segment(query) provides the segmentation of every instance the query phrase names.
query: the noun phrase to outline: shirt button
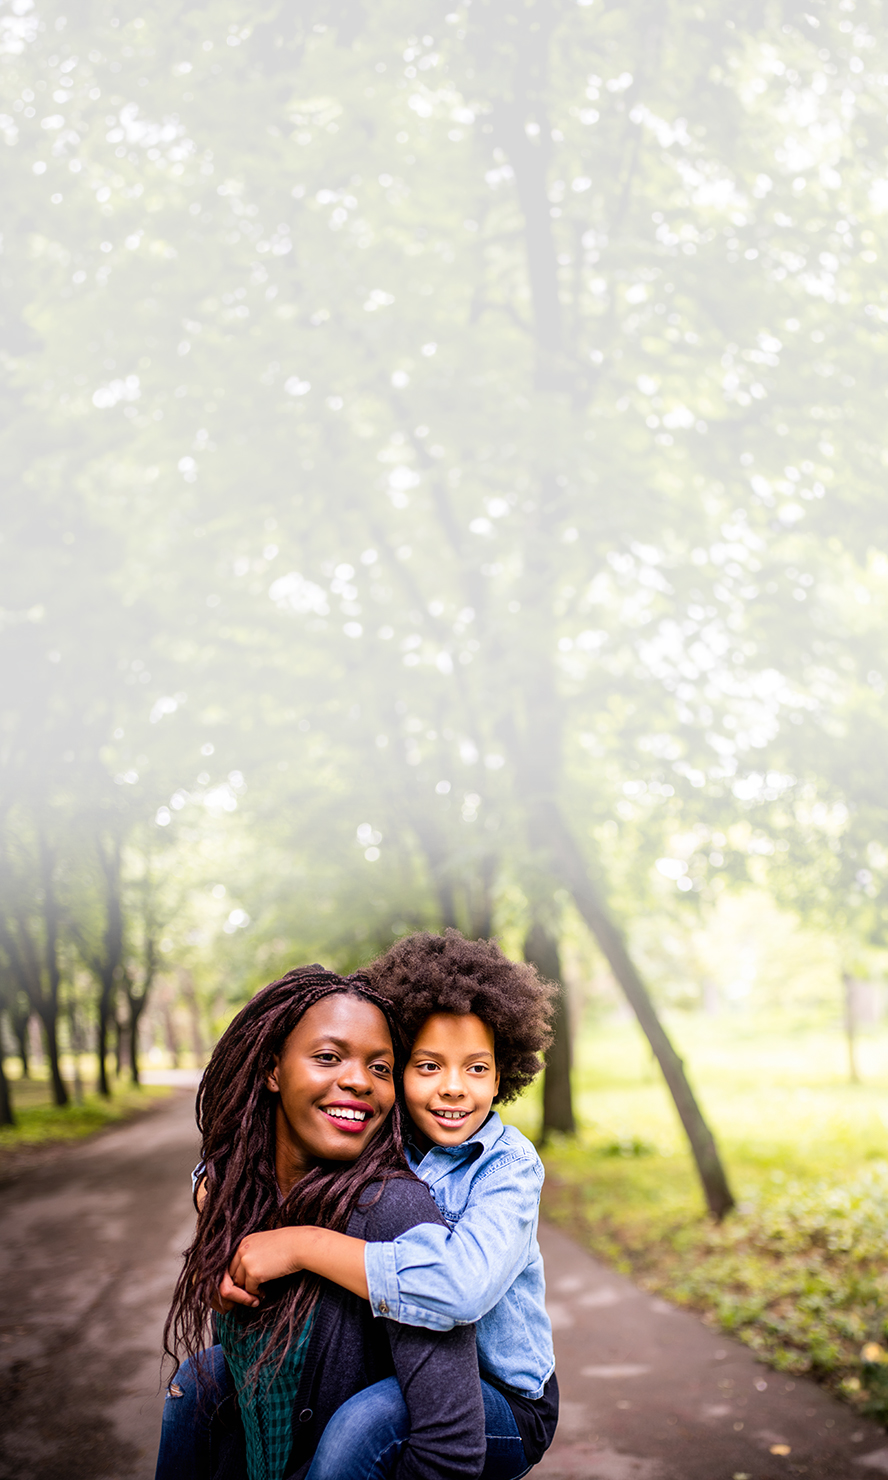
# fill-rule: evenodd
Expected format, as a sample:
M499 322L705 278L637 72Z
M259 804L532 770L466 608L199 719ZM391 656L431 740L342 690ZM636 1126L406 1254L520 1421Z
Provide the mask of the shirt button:
M308 1422L313 1416L313 1410L306 1408L299 1413L299 1421L303 1423Z
M389 1306L385 1300L381 1300L378 1304L377 1308L380 1314L387 1315L389 1312Z

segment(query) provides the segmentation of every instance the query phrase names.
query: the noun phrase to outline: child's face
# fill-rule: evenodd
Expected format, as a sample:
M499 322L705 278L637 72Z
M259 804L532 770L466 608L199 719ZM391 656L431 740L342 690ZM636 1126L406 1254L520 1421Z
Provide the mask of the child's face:
M404 1091L408 1111L421 1136L430 1143L440 1145L457 1145L471 1138L486 1119L499 1086L499 1075L496 1071L493 1030L474 1014L461 1015L442 1013L430 1016L423 1025L414 1043L404 1077Z

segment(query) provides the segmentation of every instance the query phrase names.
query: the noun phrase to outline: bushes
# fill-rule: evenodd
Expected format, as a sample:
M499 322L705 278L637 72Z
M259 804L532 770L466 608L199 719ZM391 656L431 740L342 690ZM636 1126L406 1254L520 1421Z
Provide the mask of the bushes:
M588 1137L579 1142L563 1142L547 1151L546 1214L580 1239L588 1248L639 1281L646 1288L703 1313L706 1319L745 1342L768 1364L791 1375L810 1373L862 1410L888 1422L888 1266L884 1257L888 1224L888 1162L875 1163L842 1186L832 1177L774 1182L765 1176L723 1225L716 1227L700 1216L699 1197L690 1171L677 1156L614 1160L610 1147Z

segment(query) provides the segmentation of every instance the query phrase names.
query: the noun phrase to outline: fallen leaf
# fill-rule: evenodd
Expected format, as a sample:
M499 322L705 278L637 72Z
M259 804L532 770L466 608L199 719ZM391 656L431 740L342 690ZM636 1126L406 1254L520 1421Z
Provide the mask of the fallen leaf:
M791 1446L784 1444L775 1444L770 1447L770 1453L774 1455L785 1456L791 1454Z

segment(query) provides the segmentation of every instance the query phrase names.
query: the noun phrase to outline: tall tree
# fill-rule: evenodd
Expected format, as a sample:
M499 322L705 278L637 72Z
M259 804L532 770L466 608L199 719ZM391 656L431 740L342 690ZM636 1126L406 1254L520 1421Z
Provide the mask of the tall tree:
M745 787L793 729L805 734L826 632L829 578L852 586L870 541L885 539L878 455L883 405L875 364L884 309L884 271L874 251L886 142L882 48L875 7L789 15L781 5L616 7L501 1L448 9L436 3L266 8L260 17L227 1L185 14L158 0L134 18L19 17L20 51L8 61L15 138L6 158L19 218L5 270L15 286L21 350L7 389L27 410L8 437L21 485L77 492L87 520L114 549L125 640L113 656L132 703L124 725L103 718L106 762L186 851L215 808L252 850L258 921L279 939L342 935L348 953L407 923L494 924L504 889L522 891L528 936L565 882L656 1044L716 1212L730 1200L716 1150L632 958L633 916L668 878L677 910L706 892L721 856L713 840L751 818ZM48 621L56 620L58 597L35 586Z
M12 837L13 816L7 810L0 867L4 908L0 914L0 947L6 968L42 1025L55 1104L65 1106L69 1097L60 1068L58 1028L61 981L60 937L61 911L58 895L56 850L43 833L31 830L25 817Z

